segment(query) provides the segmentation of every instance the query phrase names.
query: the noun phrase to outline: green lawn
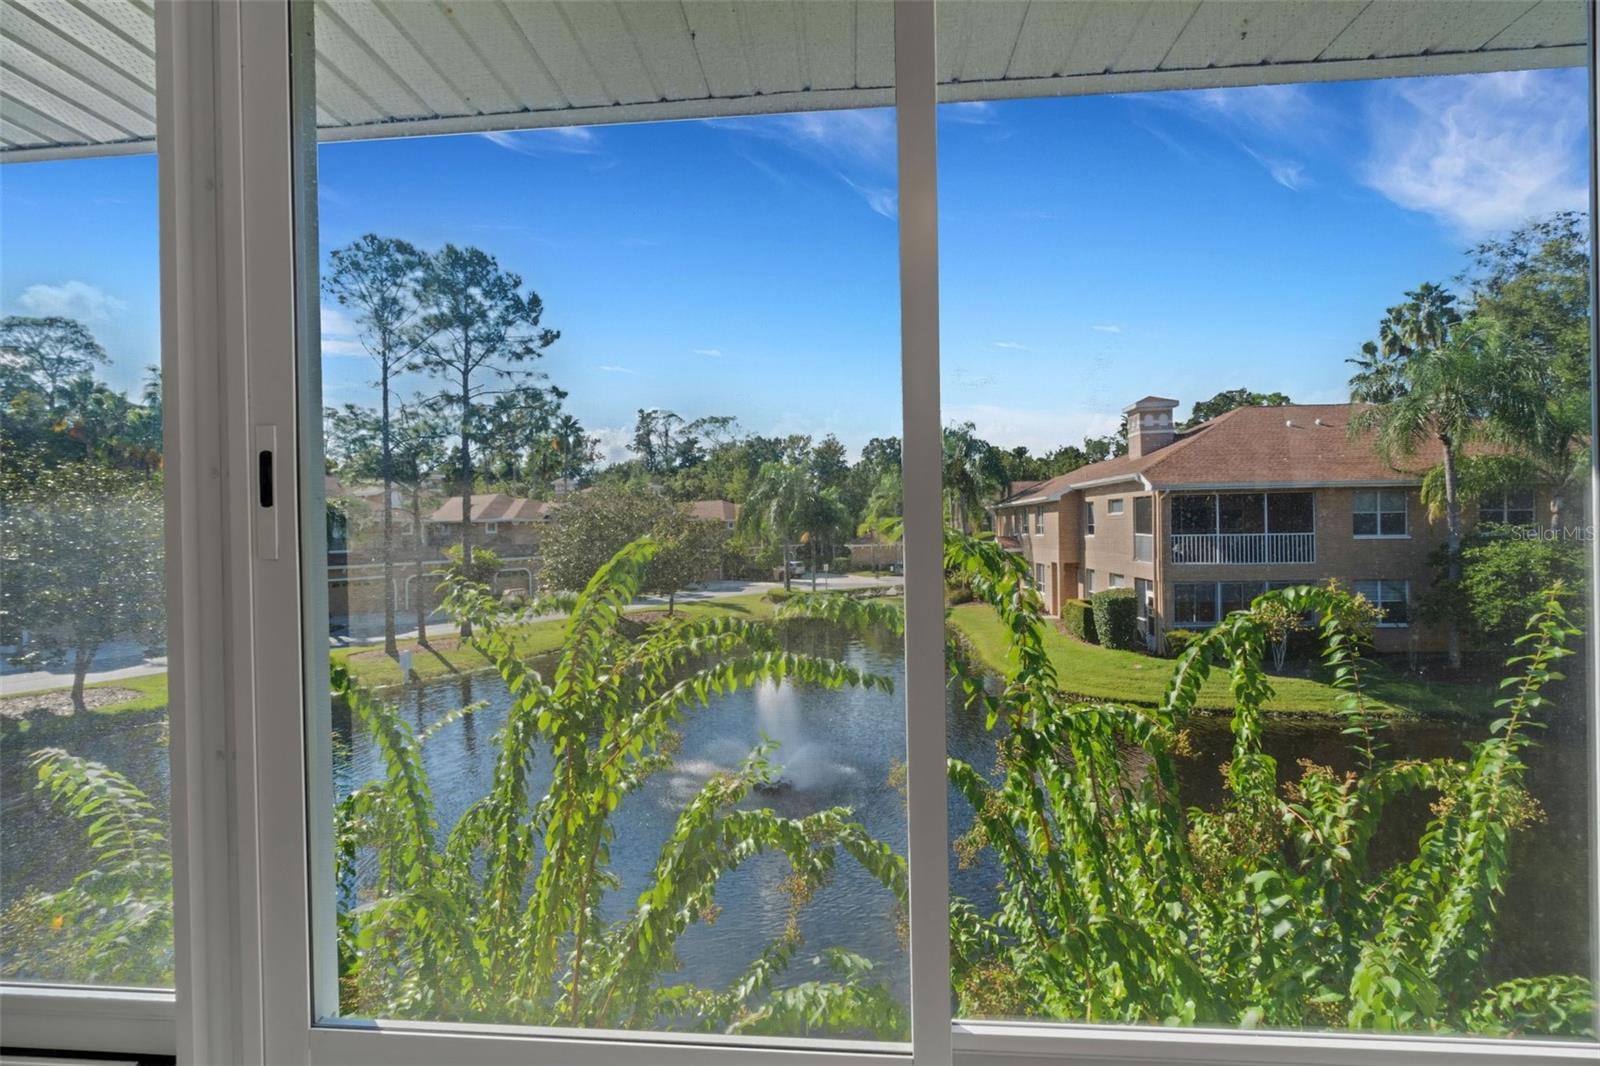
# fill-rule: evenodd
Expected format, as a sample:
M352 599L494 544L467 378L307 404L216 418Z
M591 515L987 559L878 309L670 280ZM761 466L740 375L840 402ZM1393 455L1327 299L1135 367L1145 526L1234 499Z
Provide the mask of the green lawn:
M1161 701L1175 661L1082 643L1051 627L1044 632L1045 646L1065 690L1090 698L1155 706ZM1495 693L1486 686L1415 681L1377 666L1369 676L1367 689L1378 708L1396 713L1470 715L1489 714ZM1007 670L1010 648L1006 632L989 607L967 603L949 610L949 623L966 638L985 667L998 671ZM1338 691L1320 680L1285 677L1271 680L1276 696L1266 705L1269 710L1288 713L1327 714L1336 711ZM1202 691L1200 707L1207 710L1231 710L1225 675L1213 674Z
M1086 697L1149 705L1160 703L1173 661L1081 643L1049 627L1043 637L1064 688ZM1422 682L1376 667L1369 676L1369 691L1381 709L1404 713L1474 716L1491 713L1494 693L1488 686ZM965 636L984 665L999 672L1006 669L1010 650L1004 630L988 607L967 603L949 611L949 623ZM430 649L411 644L413 673L425 680L491 669L491 664L474 649L458 646L454 635L439 635ZM1336 690L1318 679L1274 678L1275 698L1267 706L1272 711L1327 715L1336 709ZM333 650L331 660L345 663L359 681L377 688L403 682L398 663L371 645ZM677 613L688 617L716 616L769 619L776 605L763 592L678 604ZM134 690L138 696L98 708L92 713L111 714L157 710L167 705L165 673L138 678L97 683L89 687L112 687ZM516 638L523 655L536 656L558 650L566 620L552 619L516 627ZM1201 695L1202 709L1231 710L1224 676L1212 676ZM663 617L666 608L650 607L629 612L637 619Z

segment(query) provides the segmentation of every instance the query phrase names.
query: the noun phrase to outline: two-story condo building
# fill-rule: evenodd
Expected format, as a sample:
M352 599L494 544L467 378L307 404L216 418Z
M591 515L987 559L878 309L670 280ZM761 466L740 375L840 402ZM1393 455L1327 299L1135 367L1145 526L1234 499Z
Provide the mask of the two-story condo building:
M1012 494L994 507L995 527L1005 545L1027 558L1048 612L1058 615L1063 601L1121 585L1136 590L1141 630L1153 648L1169 628L1210 626L1270 587L1337 579L1378 606L1384 615L1373 642L1383 652L1434 652L1443 648L1443 631L1417 621L1415 603L1434 578L1429 556L1445 539L1444 519L1431 519L1418 496L1424 473L1442 458L1437 445L1422 448L1400 469L1379 457L1369 436L1351 438L1348 423L1360 404L1242 407L1187 431L1176 430L1172 416L1178 401L1150 396L1127 407L1129 454L1084 467ZM1545 514L1533 490L1512 490L1482 504L1484 519L1526 526ZM1470 529L1480 508L1471 507L1463 517Z

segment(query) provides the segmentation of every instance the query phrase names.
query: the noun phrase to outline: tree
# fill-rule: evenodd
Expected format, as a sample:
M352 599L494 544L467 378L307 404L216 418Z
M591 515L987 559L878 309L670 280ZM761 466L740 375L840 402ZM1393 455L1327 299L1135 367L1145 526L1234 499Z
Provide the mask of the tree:
M1242 388L1217 392L1209 399L1195 402L1190 418L1182 425L1184 429L1192 428L1237 408L1248 406L1283 406L1293 403L1289 396L1281 392L1262 393Z
M674 613L676 593L707 576L717 565L726 534L721 524L694 518L684 506L649 493L603 487L574 497L556 513L541 541L540 585L546 590L572 592L584 589L595 575L623 546L647 536L657 545L643 578L644 589L668 598L668 615Z
M480 445L487 414L485 401L500 394L519 371L527 378L533 375L522 366L541 356L559 337L559 332L541 326L544 305L535 291L524 292L521 276L501 268L495 258L478 249L447 244L426 263L419 288L420 323L429 339L419 350L418 366L441 380L441 389L434 399L437 406L457 419L459 437L457 487L462 500L461 549L464 565L470 569L472 560L472 497L474 489L473 451Z
M1459 579L1459 555L1462 539L1461 503L1456 466L1466 444L1483 433L1485 417L1494 409L1495 397L1504 393L1509 370L1504 354L1503 334L1490 326L1476 322L1451 334L1418 335L1418 342L1393 369L1394 398L1359 410L1348 425L1352 439L1370 432L1379 455L1392 464L1415 454L1424 444L1435 443L1441 449L1451 582ZM1446 638L1451 667L1460 668L1459 628L1452 619Z
M1561 212L1515 230L1503 239L1486 241L1472 250L1473 268L1462 276L1472 287L1470 297L1474 317L1496 323L1516 359L1516 380L1493 414L1494 435L1528 459L1533 467L1532 480L1551 489L1551 529L1564 529L1566 500L1587 476L1590 427L1589 320L1589 261L1586 217L1576 212Z
M1431 621L1459 619L1471 644L1505 654L1523 631L1527 619L1542 607L1546 590L1560 583L1571 590L1588 587L1588 544L1562 538L1513 534L1479 534L1467 539L1460 552L1459 579L1450 579L1443 552L1437 553L1434 561L1441 574L1421 603L1422 618ZM1587 611L1580 597L1570 609L1571 621L1580 632L1586 632Z
M384 492L381 506L384 632L385 652L392 657L397 655L394 581L392 496L394 477L391 414L393 380L398 374L415 366L414 359L428 337L420 325L417 292L429 259L407 242L368 233L345 247L330 252L328 270L323 279L323 292L353 313L363 346L376 365L379 400L377 432L379 450L377 472Z
M71 697L76 710L85 710L84 681L96 654L107 642L118 640L152 641L165 632L165 583L161 486L147 476L81 461L34 471L7 471L0 483L0 585L6 589L2 604L10 627L28 631L27 656L30 661L68 661L73 672Z
M19 366L42 388L48 409L55 409L60 388L70 380L90 373L95 366L109 364L109 357L90 331L82 324L70 318L9 316L0 321L0 357Z
M774 461L763 465L740 511L737 522L739 530L761 536L782 549L780 563L785 591L792 586L789 565L793 548L805 534L811 518L816 488L808 471L797 463Z
M975 424L968 422L945 427L943 431L943 480L947 519L952 526L966 533L980 523L974 519L986 503L998 495L1007 484L1005 468L998 450L977 435Z
M556 457L556 469L559 476L571 482L587 475L599 457L598 448L598 438L589 435L579 421L571 414L562 414L556 421L551 434L551 448Z
M1456 297L1431 281L1406 294L1406 302L1388 308L1379 325L1377 340L1365 342L1358 357L1347 360L1358 368L1349 381L1352 401L1385 404L1400 397L1407 387L1405 367L1414 355L1440 349L1462 317L1456 306Z
M414 546L414 586L412 591L418 644L428 646L427 624L430 584L426 565L428 549L423 513L423 500L428 484L449 462L450 454L448 446L449 426L438 416L421 404L400 407L391 427L391 452L393 476L404 488L409 500Z

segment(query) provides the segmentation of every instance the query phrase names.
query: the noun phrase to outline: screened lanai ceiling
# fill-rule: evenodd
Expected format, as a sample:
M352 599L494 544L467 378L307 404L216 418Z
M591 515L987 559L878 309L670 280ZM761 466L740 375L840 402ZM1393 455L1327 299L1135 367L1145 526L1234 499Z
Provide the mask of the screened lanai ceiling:
M882 105L891 103L893 78L892 6L887 0L318 0L317 122L324 140ZM941 98L957 100L1188 88L1577 65L1584 63L1585 14L1582 0L938 0ZM150 151L156 127L153 0L0 0L0 160Z

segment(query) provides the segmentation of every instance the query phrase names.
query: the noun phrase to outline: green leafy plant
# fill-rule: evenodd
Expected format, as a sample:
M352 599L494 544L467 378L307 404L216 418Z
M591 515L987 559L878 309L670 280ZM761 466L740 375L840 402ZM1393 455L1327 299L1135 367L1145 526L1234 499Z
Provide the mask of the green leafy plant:
M100 764L51 747L32 754L39 785L54 806L81 826L88 849L82 872L60 891L30 894L14 902L0 917L7 958L0 975L25 979L139 986L170 986L173 979L173 895L166 825L144 792L120 774Z
M989 542L951 535L945 565L963 571L1013 636L1014 664L996 689L955 663L954 680L993 727L1004 720L995 780L951 759L950 779L975 811L973 828L955 846L964 864L990 851L1004 871L998 909L989 915L956 898L950 916L955 988L960 1012L1111 1022L1592 1036L1593 991L1583 977L1558 975L1487 987L1484 966L1508 872L1511 836L1535 816L1518 757L1571 636L1558 590L1548 593L1521 640L1499 719L1463 759L1386 760L1362 690L1362 647L1371 611L1334 587L1275 590L1191 641L1179 656L1163 704L1153 710L1066 698L1041 642L1037 598L1025 593L1026 565ZM1276 762L1261 750L1262 705L1272 692L1262 659L1285 614L1315 614L1359 770L1344 775L1306 761L1297 780L1279 791ZM1174 766L1200 687L1214 669L1225 669L1234 701L1232 758L1224 769L1228 800L1217 810L1183 809ZM1410 861L1382 870L1370 861L1367 849L1391 802L1407 793L1432 793L1434 812Z
M346 897L360 900L340 913L339 938L345 1010L362 1015L617 1028L672 1028L794 1035L821 1031L904 1038L907 1016L865 959L837 950L817 956L830 978L781 987L776 982L801 947L797 915L845 854L868 869L898 907L906 889L904 860L866 834L847 808L829 808L795 819L744 804L754 788L771 783L770 744L759 745L737 769L713 776L682 810L646 885L622 914L604 904L622 888L610 865L620 805L672 762L680 717L722 694L763 681L887 687L888 681L834 661L785 651L773 626L727 618L667 619L637 634L624 617L657 547L646 537L625 547L597 572L572 607L561 652L548 678L517 654L506 615L482 587L455 575L445 605L454 618L473 621L474 645L495 664L512 695L491 788L447 830L439 824L421 750L451 718L418 735L392 706L373 698L336 667L333 690L373 735L385 764L384 777L352 792L338 807L339 874ZM722 990L668 983L679 938L693 925L714 920L716 888L722 876L765 852L786 858L792 915L784 932L755 956L741 977ZM527 774L537 758L549 761L551 785L543 796L529 791ZM357 879L356 862L367 851L376 857L376 877L364 887Z

